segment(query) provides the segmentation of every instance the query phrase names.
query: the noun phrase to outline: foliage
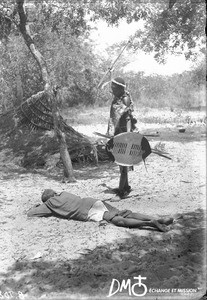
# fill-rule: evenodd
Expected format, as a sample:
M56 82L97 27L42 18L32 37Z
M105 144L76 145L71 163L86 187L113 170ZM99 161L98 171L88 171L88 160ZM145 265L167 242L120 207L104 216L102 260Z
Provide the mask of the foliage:
M55 32L51 32L47 30L43 30L41 36L40 44L37 40L37 46L41 49L41 53L47 58L47 64L54 83L59 85L62 89L61 92L63 104L70 106L81 104L89 105L95 103L95 88L97 85L97 61L88 42L81 37L78 38L73 36L70 32L66 31L60 36Z
M21 101L23 101L33 94L37 92L41 89L41 80L39 71L38 67L28 51L25 45L22 41L21 37L17 37L13 36L12 44L9 42L5 45L0 45L1 59L0 57L2 68L1 67L2 74L2 78L4 78L5 83L8 89L8 90L4 97L9 99L9 98L13 99L15 105L19 105L17 94L18 93L17 88L17 76L19 75L21 79L21 86L23 93Z
M146 24L146 37L141 41L140 46L144 51L148 52L155 51L155 58L159 61L164 61L165 52L172 53L184 53L187 59L194 59L200 54L199 49L205 53L205 2L201 0L185 0L183 1L177 1L172 9L166 9L157 14L151 14Z
M117 25L121 19L125 19L129 23L140 20L144 21L144 30L138 29L134 36L132 36L133 42L131 46L135 51L140 49L146 52L153 53L156 60L161 63L165 63L165 58L167 54L180 54L184 52L186 59L196 60L202 53L205 54L206 45L205 42L205 27L206 19L205 0L174 0L174 5L169 8L169 4L167 0L153 1L138 1L134 0L126 1L117 1L113 0L108 6L108 12L104 12L104 9L101 10L101 15L110 25ZM98 19L98 11L96 17Z
M141 49L147 52L154 52L156 59L161 62L164 62L166 52L167 53L185 53L187 59L195 59L199 53L198 48L205 53L205 21L206 19L205 0L176 0L172 1L162 0L158 1L150 0L123 0L119 1L113 0L108 1L99 1L99 6L94 6L93 16L92 19L95 20L101 17L105 19L109 25L118 25L120 20L124 19L128 22L143 20L145 25L144 30L143 31L137 30L132 48Z
M27 16L29 21L33 23L38 35L42 29L50 28L52 32L57 32L60 36L62 24L64 30L69 30L72 35L79 36L87 33L91 29L86 21L91 20L93 21L101 18L105 20L111 25L118 25L120 20L125 20L129 23L133 21L145 20L145 27L143 33L137 32L137 39L133 47L141 48L148 52L155 51L156 59L162 59L166 51L174 52L185 51L187 59L195 55L194 49L199 45L201 49L205 42L205 0L177 0L173 1L162 0L158 1L150 0L108 0L104 1L86 0L74 0L68 1L62 0L58 1L50 0L40 1L36 0L26 1ZM0 14L0 22L5 25L5 29L9 32L7 23L10 22L6 13L3 21ZM3 1L2 6L3 8L11 11L11 4L14 1Z
M159 75L143 76L143 73L133 74L134 73L123 74L123 75L128 83L128 87L134 101L138 106L155 107L155 108L162 107L174 107L187 108L203 106L205 105L205 88L206 84L205 79L205 66L203 62L194 70L182 73L183 74L175 74L171 76L163 76Z
M41 38L35 37L35 41L38 48L46 59L48 68L50 72L53 82L61 87L63 98L63 104L71 106L83 103L84 105L93 104L96 99L96 89L98 77L98 71L96 65L96 60L92 53L89 44L80 38L78 39L71 35L67 32L59 37L57 33L46 29L41 32ZM2 87L6 85L7 89L4 88L2 94L2 99L7 99L11 106L12 101L14 106L19 105L19 102L15 100L17 95L17 81L16 83L17 74L20 74L21 80L21 85L23 92L23 97L21 101L25 100L33 94L37 93L42 87L41 74L35 61L22 41L21 36L13 36L12 41L8 41L6 45L2 44L0 46L1 56L0 60L2 65L1 73L1 77L4 82L0 83Z
M84 34L87 28L85 24L83 9L75 1L71 1L69 5L63 1L59 4L55 1L47 1L41 2L37 1L27 2L26 5L27 19L30 24L30 30L35 43L37 47L46 59L48 68L54 83L59 85L67 90L67 94L64 100L68 105L77 105L78 103L91 104L95 102L95 93L94 88L96 85L97 72L93 69L96 61L89 46L84 39ZM2 42L0 45L0 50L2 54L1 62L3 67L1 71L1 87L6 86L8 87L1 96L2 99L6 98L10 103L7 108L13 100L13 105L19 105L18 101L14 101L17 97L17 77L20 78L20 84L22 91L22 102L33 94L42 89L41 75L37 65L33 58L26 48L22 39L18 31L13 27L9 32L10 36L6 36L5 26L1 26L0 30L2 34ZM11 21L12 1L4 2L0 6L0 10L6 19ZM14 22L18 25L18 16L14 14Z

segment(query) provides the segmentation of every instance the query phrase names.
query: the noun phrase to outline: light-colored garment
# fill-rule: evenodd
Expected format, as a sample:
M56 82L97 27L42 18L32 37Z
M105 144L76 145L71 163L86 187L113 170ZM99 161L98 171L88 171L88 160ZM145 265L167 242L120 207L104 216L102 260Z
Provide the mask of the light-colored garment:
M103 220L103 216L106 211L108 211L108 210L102 201L98 201L96 202L95 202L89 211L88 216L88 221L92 221L99 222Z

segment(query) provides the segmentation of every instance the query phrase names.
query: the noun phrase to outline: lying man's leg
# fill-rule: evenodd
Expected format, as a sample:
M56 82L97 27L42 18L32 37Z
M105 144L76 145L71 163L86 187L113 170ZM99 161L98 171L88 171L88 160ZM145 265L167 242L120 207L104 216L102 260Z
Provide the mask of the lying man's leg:
M121 216L115 216L112 220L111 218L111 223L112 223L117 226L121 227L136 228L145 227L147 226L155 228L159 230L159 231L166 232L167 230L167 229L164 225L160 224L157 220L152 220L144 221L132 218L127 217L125 218Z
M149 221L153 219L151 216L143 214L138 213L134 213L132 212L125 217L127 218L131 218L144 221ZM172 218L160 218L156 220L159 222L159 223L167 225L172 224L174 219Z
M154 217L142 214L136 213L131 212L133 211L127 210L123 210L121 211L107 203L105 203L106 208L107 207L108 211L104 213L103 218L105 220L109 222L111 222L117 226L130 227L135 227L150 226L158 229L162 231L166 231L166 227L161 224L169 225L169 222L168 224L164 223L163 219L162 220L163 222L159 222L159 220L155 220Z

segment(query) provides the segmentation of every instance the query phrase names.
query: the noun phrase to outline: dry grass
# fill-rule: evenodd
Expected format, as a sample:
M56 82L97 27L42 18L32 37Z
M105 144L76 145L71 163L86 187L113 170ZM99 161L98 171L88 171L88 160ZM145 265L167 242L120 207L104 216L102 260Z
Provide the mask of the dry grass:
M140 123L157 124L176 124L194 122L206 122L206 111L195 111L176 109L173 111L170 110L170 108L156 109L152 108L141 108L135 107L134 115ZM68 124L76 126L77 125L87 125L94 124L92 125L103 124L107 124L109 116L109 112L110 108L108 107L86 107L70 108L62 110L62 116L67 120Z

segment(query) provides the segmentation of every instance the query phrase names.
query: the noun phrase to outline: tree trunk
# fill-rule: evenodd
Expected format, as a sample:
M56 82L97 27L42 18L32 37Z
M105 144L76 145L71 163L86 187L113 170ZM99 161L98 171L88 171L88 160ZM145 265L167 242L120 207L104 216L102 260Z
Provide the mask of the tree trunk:
M68 178L67 181L68 182L74 182L76 181L74 176L72 164L70 156L68 150L65 135L63 127L60 121L60 114L57 105L57 90L53 90L53 92L51 95L52 103L53 103L52 107L52 111L54 123L54 127L56 135L58 139L60 146L60 156L62 160L64 167L64 177Z
M20 75L18 67L17 66L16 74L16 78L15 76L16 82L16 92L17 104L18 106L22 103L23 99L23 91L22 84L21 75Z
M16 0L17 5L17 9L20 19L19 29L24 39L26 44L39 66L42 76L42 78L45 84L44 89L52 108L53 119L54 123L54 130L59 142L60 146L60 154L65 170L65 175L68 177L69 181L75 181L71 160L68 152L67 145L65 139L65 134L61 131L63 130L60 125L60 115L58 110L56 101L55 92L53 89L49 73L48 72L45 60L39 51L35 46L34 42L29 30L29 26L27 24L27 20L26 15L24 9L24 0Z
M67 179L68 178L67 182L74 182L76 181L74 176L73 171L72 164L70 156L68 152L65 136L65 133L61 132L59 133L61 134L60 141L61 141L60 146L60 156L62 160L64 167L64 175Z

